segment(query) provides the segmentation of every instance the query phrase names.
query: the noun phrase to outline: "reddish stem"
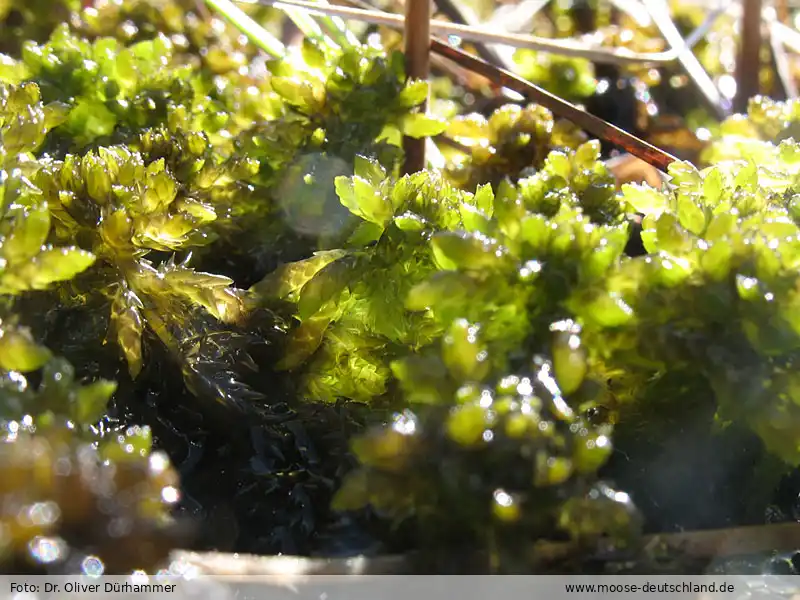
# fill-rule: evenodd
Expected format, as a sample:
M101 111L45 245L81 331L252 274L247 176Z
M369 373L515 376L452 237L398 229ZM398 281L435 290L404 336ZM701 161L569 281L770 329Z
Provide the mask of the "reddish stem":
M554 115L571 121L586 131L622 149L661 170L666 171L668 165L677 160L675 157L608 122L577 108L570 103L519 77L434 38L431 43L432 51L443 56L499 85L515 91L527 97L531 100L549 109Z
M427 80L429 76L430 66L430 27L431 9L430 0L406 0L405 26L404 30L406 67L409 78ZM425 169L425 138L417 139L406 137L403 142L405 157L404 172L408 174ZM427 109L427 101L419 108L423 112Z
M743 113L747 111L749 99L759 94L760 90L760 73L761 61L760 57L762 42L762 0L743 0L743 8L739 52L736 65L736 76L737 86L734 107L737 112Z

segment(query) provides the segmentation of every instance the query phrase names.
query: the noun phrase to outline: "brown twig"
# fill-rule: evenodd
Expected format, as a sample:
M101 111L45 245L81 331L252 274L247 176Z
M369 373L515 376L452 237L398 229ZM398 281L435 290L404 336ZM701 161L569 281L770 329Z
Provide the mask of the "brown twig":
M435 75L443 75L449 77L454 85L462 87L466 90L475 93L480 93L481 89L481 85L484 85L484 79L476 77L474 73L443 57L435 55L430 55L431 67L431 72Z
M734 107L737 112L743 113L747 111L748 102L750 98L759 94L760 88L759 78L761 63L760 59L762 40L762 0L743 0L743 6L739 52L736 65L736 76L737 86Z
M783 23L788 25L791 21L790 12L787 0L776 0L775 5L778 20Z
M405 13L405 26L404 31L406 67L408 76L414 79L428 80L430 67L430 56L429 52L431 7L430 0L406 0ZM417 139L406 137L403 142L405 157L404 172L407 174L423 170L425 166L425 138ZM420 110L425 111L427 107L427 101L421 105Z
M171 553L171 560L194 566L204 575L248 578L251 582L253 578L281 576L289 580L313 575L318 576L414 574L412 562L408 555L387 555L376 557L357 557L330 559L284 556L258 556L243 554L201 553L176 550ZM649 535L642 540L643 548L653 551L666 550L678 553L688 559L712 560L719 557L792 551L800 547L800 523L782 523L769 525L740 527L720 530L696 531L682 533ZM535 544L533 554L537 560L546 563L558 562L576 554L577 548L572 543L542 541Z
M549 109L556 115L571 121L583 129L601 139L617 146L657 168L664 171L676 158L615 126L597 117L577 108L568 102L517 76L451 46L435 38L431 43L432 52L445 56L456 63L485 77L496 84L513 90L527 97L531 100Z
M800 524L792 522L766 525L737 527L724 529L648 535L641 540L641 547L647 553L658 554L666 552L690 559L711 560L717 558L759 554L769 552L788 552L796 550L800 547ZM542 562L557 562L575 554L576 550L575 546L569 542L557 542L541 541L536 544L533 555ZM603 553L607 559L613 560L616 553L612 551Z
M390 555L365 559L354 558L328 559L288 556L269 556L212 552L197 552L177 550L171 553L171 561L194 566L201 574L233 578L242 577L254 583L260 577L282 577L290 580L295 577L334 575L379 575L409 572L408 561L404 555Z
M752 554L776 551L781 552L797 550L800 545L800 524L793 522L766 525L737 527L725 529L676 533L648 536L647 540L652 544L664 544L668 547L682 552L691 557L706 558Z

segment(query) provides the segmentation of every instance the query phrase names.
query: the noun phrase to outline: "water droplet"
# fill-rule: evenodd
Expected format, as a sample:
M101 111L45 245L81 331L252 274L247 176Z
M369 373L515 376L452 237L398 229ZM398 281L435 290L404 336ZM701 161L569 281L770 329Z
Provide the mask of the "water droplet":
M176 502L180 499L180 493L174 486L168 486L163 488L161 494L163 501L167 503L172 504Z
M100 577L104 572L104 564L97 556L86 556L81 564L81 568L84 574L90 577Z
M508 493L501 489L499 489L494 491L494 498L496 503L504 507L508 507L513 503L513 499Z
M37 561L41 563L48 564L56 562L62 559L67 554L67 544L61 538L37 536L30 541L28 545L29 551L32 557Z
M533 387L529 378L523 378L517 387L517 393L523 396L530 396L533 392Z
M54 502L44 502L36 503L29 507L26 517L33 525L42 526L51 525L57 522L61 514L58 505Z
M405 410L401 413L395 414L392 428L397 432L403 435L413 435L417 428L417 420L415 415L409 410Z

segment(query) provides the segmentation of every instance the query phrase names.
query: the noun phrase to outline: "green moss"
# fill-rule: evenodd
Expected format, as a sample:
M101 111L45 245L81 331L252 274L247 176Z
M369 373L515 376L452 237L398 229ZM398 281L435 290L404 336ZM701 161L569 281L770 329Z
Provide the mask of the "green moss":
M131 477L147 486L147 511L127 503L119 509L151 535L162 518L155 489L174 485L148 471L151 430L128 423L109 433L110 411L144 414L159 424L171 410L207 439L220 438L218 454L247 464L225 465L227 489L245 509L241 530L256 522L269 530L255 551L305 552L317 544L320 527L336 518L324 507L348 470L333 507L346 512L371 506L394 526L410 528L415 546L435 551L465 547L489 554L500 571L531 566L531 542L567 536L581 547L608 533L619 545L634 545L642 522L628 496L603 483L615 434L680 428L664 415L702 414L702 434L716 423L754 433L786 466L798 465L798 251L800 147L793 141L797 104L754 99L748 115L726 120L704 157L709 169L673 163L670 187L625 186L620 193L600 154L600 145L536 104L458 117L448 123L419 113L429 86L405 76L402 56L377 46L310 40L257 68L257 50L232 25L201 14L194 1L101 2L90 10L57 2L52 20L35 18L36 4L2 3L0 28L11 22L0 62L0 414L9 434L36 427L6 447L15 483L40 469L24 457L42 447L76 461L90 450L115 466L97 476L111 482L135 458ZM443 132L468 149L444 171L399 175L402 136L429 137ZM575 97L589 93L586 65L555 60L542 75L538 58L532 75ZM32 535L61 536L61 525L20 533L4 551L11 564L24 559ZM644 257L627 257L629 212L643 213ZM396 413L389 424L353 438L365 421L382 422L388 405ZM31 504L52 488L25 486ZM91 493L75 523L95 515ZM361 465L351 472L348 442ZM113 569L141 566L126 559Z

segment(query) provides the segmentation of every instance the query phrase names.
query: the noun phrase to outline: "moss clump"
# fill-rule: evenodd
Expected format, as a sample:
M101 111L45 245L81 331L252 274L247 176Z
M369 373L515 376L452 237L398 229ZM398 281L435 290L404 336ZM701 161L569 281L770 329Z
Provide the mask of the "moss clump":
M118 440L104 445L100 454L91 445L77 441L71 431L64 429L30 433L28 424L14 421L6 424L0 451L3 474L0 496L2 507L0 519L5 533L0 551L0 564L4 572L52 573L125 574L140 569L150 572L164 565L172 548L185 542L185 538L170 520L169 510L179 500L178 477L163 453L155 452L148 455L147 432L135 428L121 433Z

